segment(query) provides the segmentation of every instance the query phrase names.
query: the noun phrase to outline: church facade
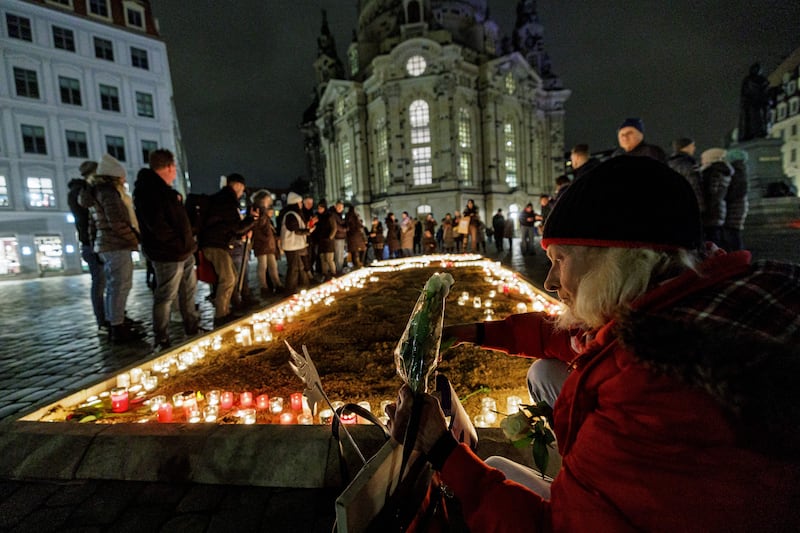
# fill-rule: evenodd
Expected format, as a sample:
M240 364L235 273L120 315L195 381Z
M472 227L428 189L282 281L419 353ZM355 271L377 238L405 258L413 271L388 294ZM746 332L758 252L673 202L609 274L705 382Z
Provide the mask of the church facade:
M528 202L537 203L539 194L553 192L555 178L564 173L564 104L570 93L552 71L543 43L543 31L534 0L519 0L512 38L502 38L497 24L489 18L489 0L360 0L357 26L344 63L339 59L324 13L315 69L317 75L316 98L303 117L308 174L316 197L353 203L364 218L408 211L413 218L431 212L439 221L445 214L463 210L468 199L474 200L485 223L500 208L507 217L521 211Z

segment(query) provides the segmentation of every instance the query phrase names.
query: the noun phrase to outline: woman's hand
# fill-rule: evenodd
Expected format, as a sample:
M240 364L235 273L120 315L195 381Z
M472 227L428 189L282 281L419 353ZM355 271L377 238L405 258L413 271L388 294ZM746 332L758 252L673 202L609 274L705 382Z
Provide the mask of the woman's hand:
M423 402L423 409L417 436L414 448L423 453L427 454L436 442L448 431L445 417L437 399L429 394L423 394L418 399ZM410 388L405 384L399 391L398 401L387 406L385 410L389 420L388 426L393 438L401 444L404 439L414 398Z

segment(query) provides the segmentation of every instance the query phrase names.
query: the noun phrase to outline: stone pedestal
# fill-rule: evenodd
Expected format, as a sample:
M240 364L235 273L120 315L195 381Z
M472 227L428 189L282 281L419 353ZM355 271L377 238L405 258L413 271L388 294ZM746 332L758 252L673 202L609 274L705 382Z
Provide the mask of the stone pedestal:
M740 149L748 154L747 168L749 187L749 196L752 201L769 196L770 183L782 183L791 184L791 180L785 176L783 169L781 148L783 143L782 139L766 138L747 140L746 141L732 145L730 149Z

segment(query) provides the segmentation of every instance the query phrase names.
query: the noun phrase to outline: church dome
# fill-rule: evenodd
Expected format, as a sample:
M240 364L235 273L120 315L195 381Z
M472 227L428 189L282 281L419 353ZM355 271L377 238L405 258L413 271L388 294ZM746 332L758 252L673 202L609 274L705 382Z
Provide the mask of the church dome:
M414 9L418 12L425 12L425 17L429 24L438 26L456 33L464 32L464 21L476 24L482 24L486 20L488 0L362 0L360 8L358 22L358 39L364 41L379 42L388 37L400 35L400 26L406 22L406 12L403 5L408 5L409 13Z

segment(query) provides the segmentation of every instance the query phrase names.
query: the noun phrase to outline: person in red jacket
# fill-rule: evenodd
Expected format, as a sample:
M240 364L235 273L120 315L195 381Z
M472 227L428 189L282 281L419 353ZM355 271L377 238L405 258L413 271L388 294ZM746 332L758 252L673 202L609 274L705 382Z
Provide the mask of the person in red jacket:
M562 466L551 485L539 493L507 479L450 436L436 397L426 395L416 443L460 503L471 531L793 531L800 525L800 415L794 384L800 368L800 265L752 260L748 251L727 254L702 242L701 220L693 191L683 177L650 158L620 156L604 163L573 184L558 202L545 225L542 245L552 263L544 287L557 293L567 310L555 319L539 314L516 315L503 322L474 325L476 342L484 343L504 332L516 339L509 351L538 349L538 355L567 361L570 371L554 406L553 420ZM397 404L387 407L393 437L401 441L410 415L411 392L403 387Z

